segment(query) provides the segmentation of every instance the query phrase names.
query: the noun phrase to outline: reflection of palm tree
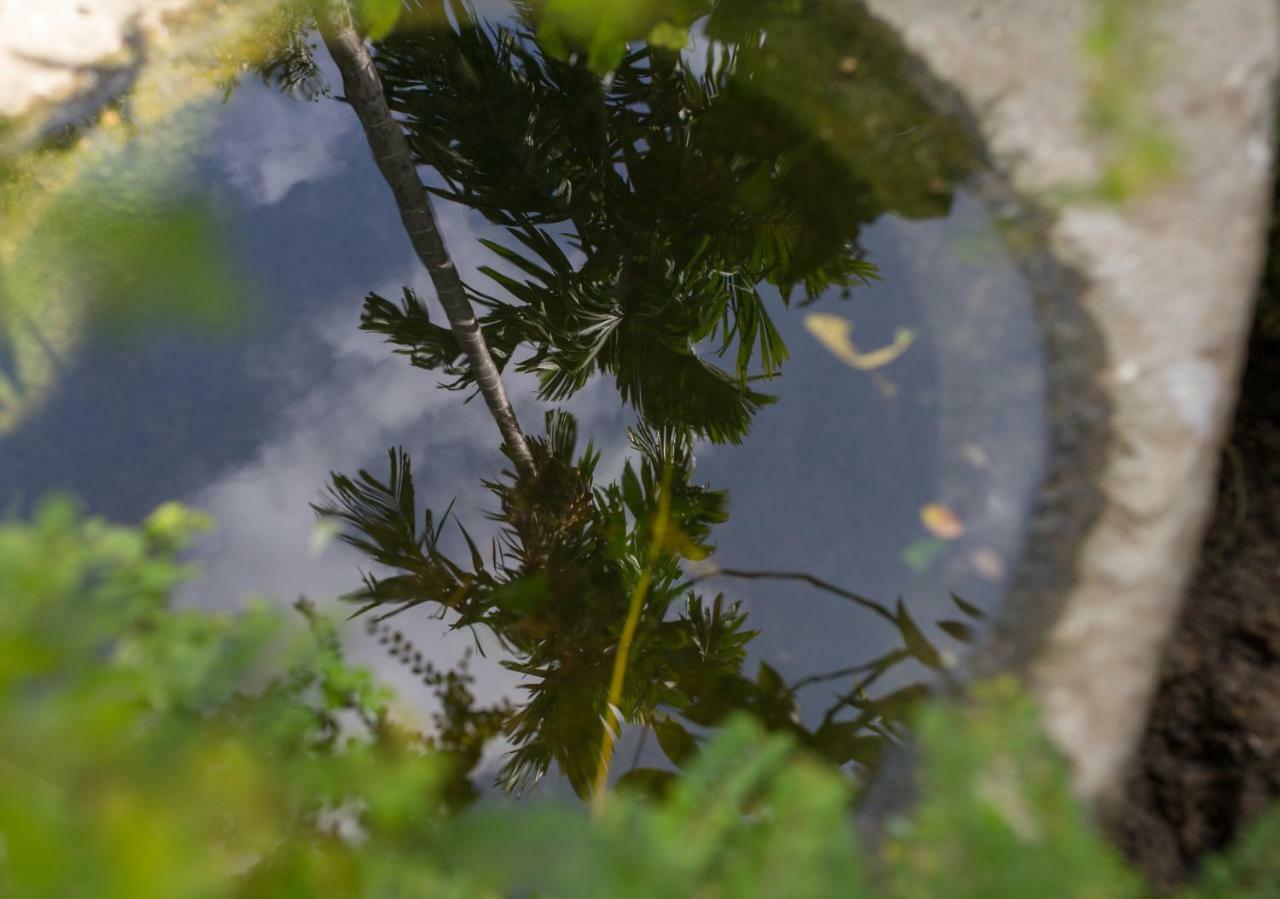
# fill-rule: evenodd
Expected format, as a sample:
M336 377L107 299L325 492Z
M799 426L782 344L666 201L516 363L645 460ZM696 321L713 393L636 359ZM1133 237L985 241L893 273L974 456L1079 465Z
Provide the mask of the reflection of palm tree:
M770 728L787 731L836 764L870 764L922 688L915 685L873 702L863 693L898 663L910 659L937 667L940 658L900 604L895 613L850 593L844 597L894 623L903 646L853 668L787 685L774 669L763 663L755 679L743 675L746 646L753 637L743 613L719 595L707 601L682 572L682 560L705 558L712 525L725 519L723 493L693 484L689 436L640 428L631 437L639 462L627 465L617 482L601 487L593 482L598 458L590 446L577 454L575 420L563 412L548 414L546 436L527 440L535 465L533 475L517 473L486 485L499 504L491 516L502 525L488 555L460 528L468 559L457 563L441 546L446 516L418 518L416 488L408 456L393 450L386 481L362 471L355 480L338 474L318 512L346 524L343 539L392 572L384 578L371 575L349 599L385 617L426 603L452 613L452 626L488 628L512 656L504 665L523 676L526 696L507 719L505 730L515 747L499 778L508 789L523 790L555 763L584 797L596 776L605 723L616 714L605 705L619 642L638 581L646 581L644 601L616 712L623 720L652 728L669 759L682 765L697 746L685 725L714 726L735 710L748 709ZM816 681L851 678L854 687L831 707L816 730L801 727L796 691ZM843 709L854 709L853 720L836 717ZM773 576L725 570L727 576ZM664 506L666 527L653 527Z
M326 45L342 76L346 100L357 113L377 166L393 193L407 233L419 258L427 269L450 324L457 347L467 360L469 377L474 380L501 433L512 461L523 470L532 469L532 460L492 356L459 275L440 234L425 187L419 179L407 141L387 105L379 77L362 37L353 26L351 13L345 2L328 2L321 28Z
M375 63L418 163L433 167L445 183L435 193L478 210L509 233L507 245L486 242L507 270L484 270L518 305L474 291L471 298L489 309L481 324L497 355L508 360L522 344L533 350L518 366L538 375L544 400L562 401L596 373L613 376L621 394L651 424L687 427L716 441L738 441L767 396L752 389L750 380L775 374L787 353L758 288L766 283L813 298L831 286L850 287L875 274L856 243L859 228L889 209L910 215L942 213L949 202L948 185L968 164L968 147L908 89L883 87L902 58L868 17L828 1L805 4L804 14L764 12L765 4L716 4L706 27L727 41L697 68L670 51L645 46L630 52L605 84L582 66L550 59L523 26L448 25L439 0L424 0L402 30L380 43ZM423 367L449 370L467 383L470 373L450 368L457 351L446 341L435 341L423 307L408 300L401 307L373 295L366 306L365 328L385 334ZM839 64L830 47L862 57L859 80L831 87ZM727 370L708 362L707 352L733 355ZM832 29L841 40L813 40L817 28Z
M659 701L672 702L672 672L707 666L726 673L737 671L749 633L741 630L742 616L717 601L709 608L684 588L679 558L704 555L710 526L723 518L724 494L691 484L692 462L686 439L642 430L633 435L639 466L627 465L619 482L600 489L593 481L598 456L590 447L576 455L576 422L565 413L549 414L546 436L527 441L535 463L535 475L516 474L486 485L499 502L493 517L503 525L487 560L464 530L469 564L457 565L440 547L443 520L428 514L422 527L418 524L414 484L408 456L393 452L390 478L385 483L364 472L355 480L335 475L328 502L317 509L344 522L350 529L343 538L395 573L385 578L369 577L352 600L395 612L428 602L455 613L454 627L486 626L513 655L509 667L527 677L528 696L508 725L516 749L501 778L512 789L529 784L554 760L580 791L586 792L592 779L613 658L634 585L645 573L643 560L654 559L637 647L620 710L627 720L648 720ZM670 471L669 537L655 557L650 547L664 471ZM685 613L669 621L666 612L684 598Z
M646 47L628 54L609 83L544 55L526 31L464 23L446 28L440 0L421 0L373 60L346 17L323 30L365 134L451 321L441 328L410 289L399 304L370 294L361 327L383 334L418 366L451 374L457 387L477 383L499 424L516 471L490 484L501 528L488 559L463 530L469 558L460 564L441 548L443 521L430 514L420 526L409 457L393 451L389 478L336 476L321 513L344 521L347 540L392 573L369 579L353 599L387 614L427 602L452 613L455 627L484 625L506 646L529 694L505 724L515 748L501 776L508 788L523 788L555 763L584 794L596 773L612 670L633 596L644 596L617 714L652 729L667 755L680 765L697 745L686 725L713 726L734 709L748 708L770 727L787 730L835 763L869 763L918 687L872 703L863 691L905 658L937 667L941 659L900 605L894 612L848 594L896 626L904 647L843 672L854 684L813 731L800 726L796 690L765 664L754 679L742 673L750 632L738 607L698 595L680 560L703 556L712 524L723 519L723 494L692 484L693 440L739 441L767 396L751 389L753 379L776 373L787 352L766 310L761 284L814 298L831 286L849 287L875 274L856 243L859 229L889 208L910 215L938 214L950 200L945 182L964 169L968 144L936 144L918 97L883 91L884 75L840 98L820 89L838 68L828 46L841 45L863 58L859 72L899 64L883 34L844 5L815 0L801 18L710 20L730 47L695 74L674 54ZM548 416L546 436L525 440L501 390L500 370L523 345L533 352L517 366L538 374L544 399L564 400L595 374L609 374L642 418L633 440L639 459L613 485L595 485L596 454L589 448L577 455L575 422L562 412ZM468 292L451 265L414 165L431 165L445 182L435 193L477 210L507 231L508 243L485 242L507 270L484 270L510 297ZM856 32L837 41L804 41L813 27ZM654 529L666 483L671 527ZM732 355L725 368L709 363L700 350ZM471 302L487 310L477 323Z
M770 398L747 386L748 364L757 347L763 375L772 375L786 352L755 290L761 271L747 271L755 229L780 225L782 218L750 214L731 195L734 179L719 185L711 175L717 160L699 150L683 150L696 121L680 111L708 105L723 66L700 80L687 78L670 54L632 54L607 89L585 69L546 59L524 33L466 25L384 41L377 60L420 163L432 165L446 180L445 196L472 206L508 229L518 249L488 244L525 279L515 280L491 268L485 272L522 305L515 306L475 293L491 310L484 323L495 344L510 352L523 343L534 350L519 366L538 375L544 399L563 400L598 372L614 375L621 394L651 423L690 427L716 440L740 440L756 410ZM414 330L409 308L396 315L369 315L368 324L401 343ZM736 340L741 351L735 369L728 373L698 356L698 345L709 340L722 352ZM587 257L574 265L560 245L566 241ZM761 258L758 268L771 267L775 260Z

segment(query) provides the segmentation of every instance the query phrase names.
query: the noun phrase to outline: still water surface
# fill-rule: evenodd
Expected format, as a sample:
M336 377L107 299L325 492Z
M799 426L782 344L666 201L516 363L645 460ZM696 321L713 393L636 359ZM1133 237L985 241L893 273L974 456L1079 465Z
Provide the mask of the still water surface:
M579 455L589 441L599 455L591 480L602 490L644 464L628 433L645 425L688 445L688 484L723 493L727 520L707 524L714 555L673 570L697 577L714 569L801 573L885 605L894 621L800 579L715 577L692 586L706 602L741 603L745 657L664 653L660 622L681 619L684 589L640 625L633 686L615 776L637 765L667 768L673 723L697 734L737 704L807 733L838 762L863 763L833 727L890 739L897 725L867 714L868 702L927 676L930 646L946 661L964 652L962 624L981 627L952 597L989 612L999 603L1042 468L1044 421L1040 342L1031 298L975 190L958 124L935 114L913 88L913 64L885 48L869 22L827 21L836 5L814 4L819 12L715 41L716 23L702 25L681 57L636 58L603 90L588 72L547 62L528 38L510 38L526 55L501 55L511 19L405 32L375 53L398 114L406 119L424 183L456 194L434 202L442 236L466 284L504 303L516 323L528 320L523 301L483 268L587 306L598 295L542 285L482 239L530 255L508 226L516 221L549 237L575 272L612 271L572 283L605 291L624 320L621 370L595 371L576 389L554 397L517 364L540 347L523 339L502 379L526 433L539 438L549 409L576 416ZM272 84L244 81L216 111L193 178L224 224L238 272L256 287L249 313L229 335L166 329L94 335L63 365L57 391L20 429L1 438L0 495L20 503L54 490L75 492L93 512L128 522L174 496L211 512L219 527L196 551L205 572L182 601L228 608L250 595L327 600L361 587L361 574L397 575L316 523L332 473L387 478L389 448L411 456L418 509L451 510L488 559L499 501L485 485L512 468L487 409L359 326L368 293L398 302L406 286L445 322L353 111L331 94L308 100ZM532 768L511 779L522 784L576 763L570 744L597 741L604 674L623 622L615 612L583 613L581 654L565 648L564 590L605 591L624 609L639 568L594 557L608 539L574 549L573 563L527 560L513 581L539 594L503 608L498 626L457 629L424 575L411 589L422 604L388 621L440 670L471 657L476 702L524 709L486 753L479 779L488 782L522 740ZM717 273L757 297L790 354L769 380L759 353L747 353L740 382L736 344L721 358L714 335L668 333L682 320L671 305L715 302L704 281ZM409 664L394 660L355 623L352 650L403 691L403 715L426 721L433 702ZM664 391L665 344L725 373ZM900 661L846 703L860 674L838 674L905 647ZM441 534L439 551L470 572L467 542L452 523ZM457 88L461 60L488 48L495 70ZM580 348L581 335L551 333L540 349L554 357ZM542 91L488 96L529 80L529 70L551 73ZM773 395L777 401L730 414L748 390ZM342 82L317 40L317 72L331 86ZM768 239L784 249L762 262L756 245ZM623 527L647 540L631 509ZM639 744L650 724L667 736Z

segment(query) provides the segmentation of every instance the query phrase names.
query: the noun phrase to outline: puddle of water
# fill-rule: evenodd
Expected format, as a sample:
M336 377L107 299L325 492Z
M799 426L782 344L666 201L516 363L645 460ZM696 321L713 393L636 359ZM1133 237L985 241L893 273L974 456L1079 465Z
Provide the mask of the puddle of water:
M513 704L507 743L490 749L482 768L491 776L513 745L520 753L514 784L568 768L581 791L593 775L613 657L640 580L648 584L622 698L627 725L611 772L669 767L687 739L742 706L857 769L899 731L900 707L873 702L927 677L927 663L956 657L1000 598L1040 474L1044 443L1042 356L1031 298L969 181L969 152L958 123L934 114L913 86L918 74L884 33L840 4L816 4L807 16L703 24L685 55L636 56L604 87L584 70L552 64L528 41L497 29L409 30L381 46L377 64L431 187L443 239L465 283L495 298L487 331L494 347L518 345L502 379L528 435L541 438L548 409L576 416L577 454L540 462L535 487L523 480L502 522L491 482L512 485L490 413L359 325L367 293L398 301L406 286L445 322L352 109L326 96L309 103L247 82L219 110L193 177L219 208L237 265L259 288L252 314L230 337L161 330L92 335L67 359L49 401L1 441L0 495L11 502L69 489L95 512L126 521L175 496L213 512L220 529L198 549L205 573L183 601L228 606L249 594L324 599L359 587L362 570L383 579L380 597L422 601L370 637L354 626L352 648L402 690L404 715L426 722L431 704L412 650L387 657L392 628L442 671L470 659L477 705ZM482 550L479 574L457 527L443 529L437 555L385 538L367 552L335 541L319 548L314 510L334 472L386 478L397 447L412 457L416 510L449 508ZM686 545L650 552L650 527L665 473L690 542L716 545L708 560ZM645 427L689 453L677 470L651 461L647 490L629 476L646 465L628 433ZM751 350L714 355L725 328L757 331ZM574 465L589 442L599 457L587 482ZM776 371L761 346L766 319L776 331ZM488 550L508 528L506 567ZM339 85L332 62L318 50L319 72ZM693 593L706 613L685 617Z

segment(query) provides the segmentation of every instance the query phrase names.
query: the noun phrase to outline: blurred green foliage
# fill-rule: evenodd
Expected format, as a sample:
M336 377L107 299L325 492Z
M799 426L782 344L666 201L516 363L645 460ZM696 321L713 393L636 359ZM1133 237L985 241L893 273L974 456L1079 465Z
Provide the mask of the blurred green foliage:
M118 334L128 334L145 327L176 324L192 327L203 333L225 329L237 321L247 308L249 285L233 269L222 231L207 203L183 195L172 182L149 185L128 184L128 173L148 164L133 161L124 166L110 166L91 174L53 202L17 260L17 272L28 279L15 301L27 306L52 301L51 291L77 298L91 314L93 322Z
M412 886L419 895L444 876L412 858L431 837L447 804L452 756L391 723L385 710L389 697L368 674L343 663L333 627L311 613L312 628L291 631L263 604L237 615L170 609L169 594L191 572L173 556L205 521L176 505L162 507L136 530L83 519L71 503L48 503L30 525L0 528L0 894L8 896L178 897L310 895L353 884L352 895L396 895ZM341 838L347 827L359 829L366 848Z
M81 336L92 325L129 335L143 325L194 326L203 331L229 329L252 305L249 285L230 259L216 214L195 184L193 159L208 131L208 113L246 65L245 60L261 56L264 40L276 51L276 23L284 14L276 0L227 0L216 8L202 7L171 23L183 35L143 49L131 63L128 93L49 133L23 122L0 122L0 133L18 136L0 145L0 434L12 429L37 410L56 387L58 377L72 367ZM39 133L39 141L17 138Z
M55 387L57 377L71 366L83 332L92 325L122 336L154 324L194 326L204 331L225 329L239 319L247 298L245 281L232 273L219 229L206 204L182 194L182 173L173 144L180 129L176 127L161 139L101 135L72 149L43 149L9 161L0 177L0 434L15 428L39 407Z
M358 0L357 9L361 27L364 33L374 40L382 38L393 30L402 12L402 0Z
M1174 140L1152 110L1152 78L1158 62L1155 51L1159 39L1150 26L1161 0L1094 0L1091 22L1085 34L1085 51L1090 76L1086 110L1090 125L1104 145L1104 171L1090 192L1106 202L1121 202L1148 190L1175 172L1179 155Z
M530 5L536 12L539 42L553 55L566 60L574 52L585 51L587 62L591 69L602 75L613 71L622 63L629 42L640 40L670 50L682 50L690 40L689 25L711 8L713 0L545 0Z
M179 898L348 896L745 897L1018 897L1140 897L1148 891L1091 829L1068 789L1065 772L1036 727L1034 709L1009 681L980 685L969 702L932 705L920 718L922 802L911 816L892 821L884 853L873 864L859 853L849 817L847 781L782 735L767 735L747 716L729 722L660 801L615 793L594 818L580 808L545 802L522 806L449 799L460 768L449 748L397 725L388 712L389 695L370 675L343 662L334 626L304 605L305 627L290 628L264 604L236 614L171 609L168 596L192 571L174 558L205 519L175 504L160 508L138 528L113 527L62 501L47 503L31 522L0 525L0 894L11 897ZM1280 828L1273 814L1229 858L1212 862L1187 897L1270 897L1280 888L1280 867L1268 849Z

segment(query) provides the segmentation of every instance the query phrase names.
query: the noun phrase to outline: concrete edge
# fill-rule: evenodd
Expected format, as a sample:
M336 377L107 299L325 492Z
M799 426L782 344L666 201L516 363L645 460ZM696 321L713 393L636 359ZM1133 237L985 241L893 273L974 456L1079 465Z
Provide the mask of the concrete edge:
M1071 762L1078 791L1105 810L1141 733L1165 642L1175 623L1208 517L1220 449L1234 404L1262 252L1269 198L1273 88L1280 56L1280 12L1270 0L1160 0L1147 4L1144 18L1158 63L1145 101L1178 150L1179 166L1171 176L1124 203L1104 203L1079 190L1105 175L1109 149L1089 127L1090 77L1082 45L1096 5L1086 0L866 0L867 8L898 31L907 46L962 103L986 144L995 172L990 196L1041 237L1047 253L1032 251L1023 261L1042 298L1054 383L1050 396L1054 453L1028 551L995 638L973 663L976 673L1020 672L1040 702L1046 728Z

